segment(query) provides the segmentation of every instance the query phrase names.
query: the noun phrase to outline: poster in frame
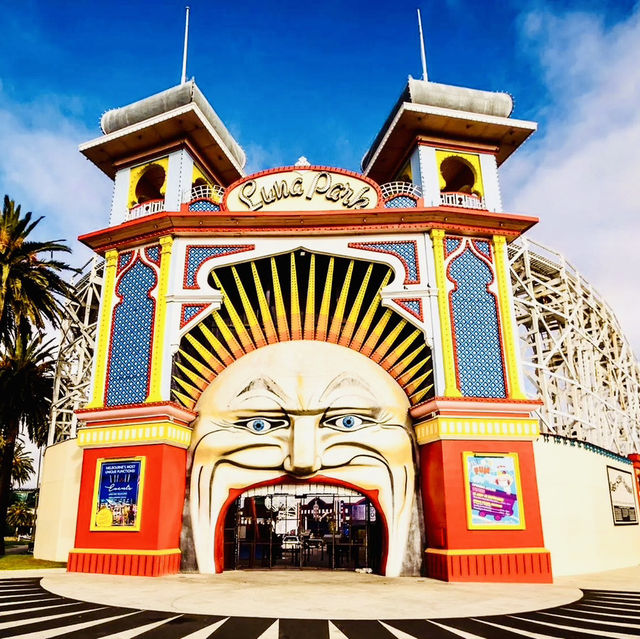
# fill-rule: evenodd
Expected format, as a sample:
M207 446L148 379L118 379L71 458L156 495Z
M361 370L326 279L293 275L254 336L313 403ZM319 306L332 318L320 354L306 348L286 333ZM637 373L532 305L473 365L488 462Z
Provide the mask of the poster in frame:
M525 530L525 523L518 453L485 453L463 452L463 462L467 517L467 525L469 530Z
M90 531L109 531L134 532L139 531L141 526L142 504L145 470L145 457L132 457L128 458L102 458L97 460L90 526Z
M635 495L634 478L632 472L627 471L617 468L611 466L607 466L607 477L614 525L638 525L637 509Z

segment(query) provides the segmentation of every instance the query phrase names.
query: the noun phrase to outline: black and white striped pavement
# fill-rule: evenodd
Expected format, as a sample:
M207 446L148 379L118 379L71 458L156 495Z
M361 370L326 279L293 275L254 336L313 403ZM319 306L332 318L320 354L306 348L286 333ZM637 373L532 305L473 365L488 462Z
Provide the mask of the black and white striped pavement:
M51 637L78 639L116 638L169 639L460 639L560 638L581 639L639 637L640 633L640 592L596 590L584 590L584 598L571 604L534 612L466 618L391 620L310 620L215 616L152 611L87 603L51 594L40 586L40 578L0 579L0 636L18 639L45 639Z

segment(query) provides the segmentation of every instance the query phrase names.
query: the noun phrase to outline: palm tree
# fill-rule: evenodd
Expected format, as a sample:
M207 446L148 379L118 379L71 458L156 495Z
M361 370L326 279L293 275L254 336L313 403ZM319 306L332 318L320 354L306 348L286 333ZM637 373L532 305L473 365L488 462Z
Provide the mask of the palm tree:
M10 497L13 462L17 439L21 425L25 427L31 440L41 444L46 436L51 399L53 378L55 364L51 342L42 345L39 337L26 339L18 331L12 343L6 346L0 358L0 422L4 444L1 451L0 484L0 530L4 529ZM4 553L4 539L0 534L0 555Z
M33 525L34 515L33 509L27 506L25 502L17 502L10 506L7 513L7 524L11 526L15 527L15 536L18 537L20 527L30 527Z
M24 443L21 441L17 440L14 451L12 473L12 483L18 486L22 486L24 484L32 477L35 472L33 456L26 449Z
M31 211L21 216L21 207L5 195L0 221L0 432L4 445L0 451L0 530L4 530L9 502L14 453L21 424L25 426L30 438L41 446L45 440L52 386L54 359L50 344L42 344L40 336L47 325L57 326L63 314L63 300L73 297L72 287L60 277L71 268L66 264L54 258L54 254L69 253L71 249L59 241L35 241L28 238L43 217L33 220ZM4 538L0 533L0 555L4 555Z
M43 218L32 221L32 213L28 212L21 218L21 208L5 194L2 214L0 218L0 338L3 342L10 338L10 331L18 325L22 331L29 328L44 329L47 321L56 327L62 315L62 300L73 297L73 288L63 280L60 274L72 269L65 263L53 258L54 253L70 253L70 248L59 241L33 241L28 238ZM49 252L50 260L43 256Z
M0 421L4 443L1 451L0 484L0 530L4 530L10 496L14 454L21 424L25 427L31 440L41 444L46 437L55 365L51 343L42 344L39 337L26 340L18 333L13 343L6 347L0 358ZM0 555L4 554L4 538L0 534Z

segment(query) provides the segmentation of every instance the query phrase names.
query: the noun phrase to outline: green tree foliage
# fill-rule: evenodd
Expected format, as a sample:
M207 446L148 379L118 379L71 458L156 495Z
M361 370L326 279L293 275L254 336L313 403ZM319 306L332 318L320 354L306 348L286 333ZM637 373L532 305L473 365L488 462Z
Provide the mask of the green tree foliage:
M15 447L13 459L12 476L12 482L14 485L21 486L25 484L35 473L33 456L27 451L23 442L17 440Z
M61 274L69 270L69 265L53 258L53 254L70 253L70 248L59 241L35 241L28 238L43 218L38 218L32 221L32 213L28 212L21 217L21 208L5 195L2 213L0 217L0 337L5 343L12 340L12 330L28 331L35 329L42 331L45 327L47 321L56 327L61 319L63 299L73 297L72 287L62 279Z
M7 515L7 524L15 528L16 537L18 536L20 528L27 528L33 526L34 517L34 513L33 509L27 506L25 502L18 502L13 504L8 508Z
M33 220L30 211L22 216L20 207L5 195L0 222L0 435L4 443L0 453L0 531L5 529L10 496L14 454L20 428L24 427L32 441L39 445L45 444L47 430L55 361L51 343L42 343L42 334L47 325L56 327L62 318L64 299L73 297L72 288L61 277L71 268L53 257L62 253L69 253L70 249L60 241L35 241L29 237L42 218ZM4 554L4 538L0 534L0 555Z

